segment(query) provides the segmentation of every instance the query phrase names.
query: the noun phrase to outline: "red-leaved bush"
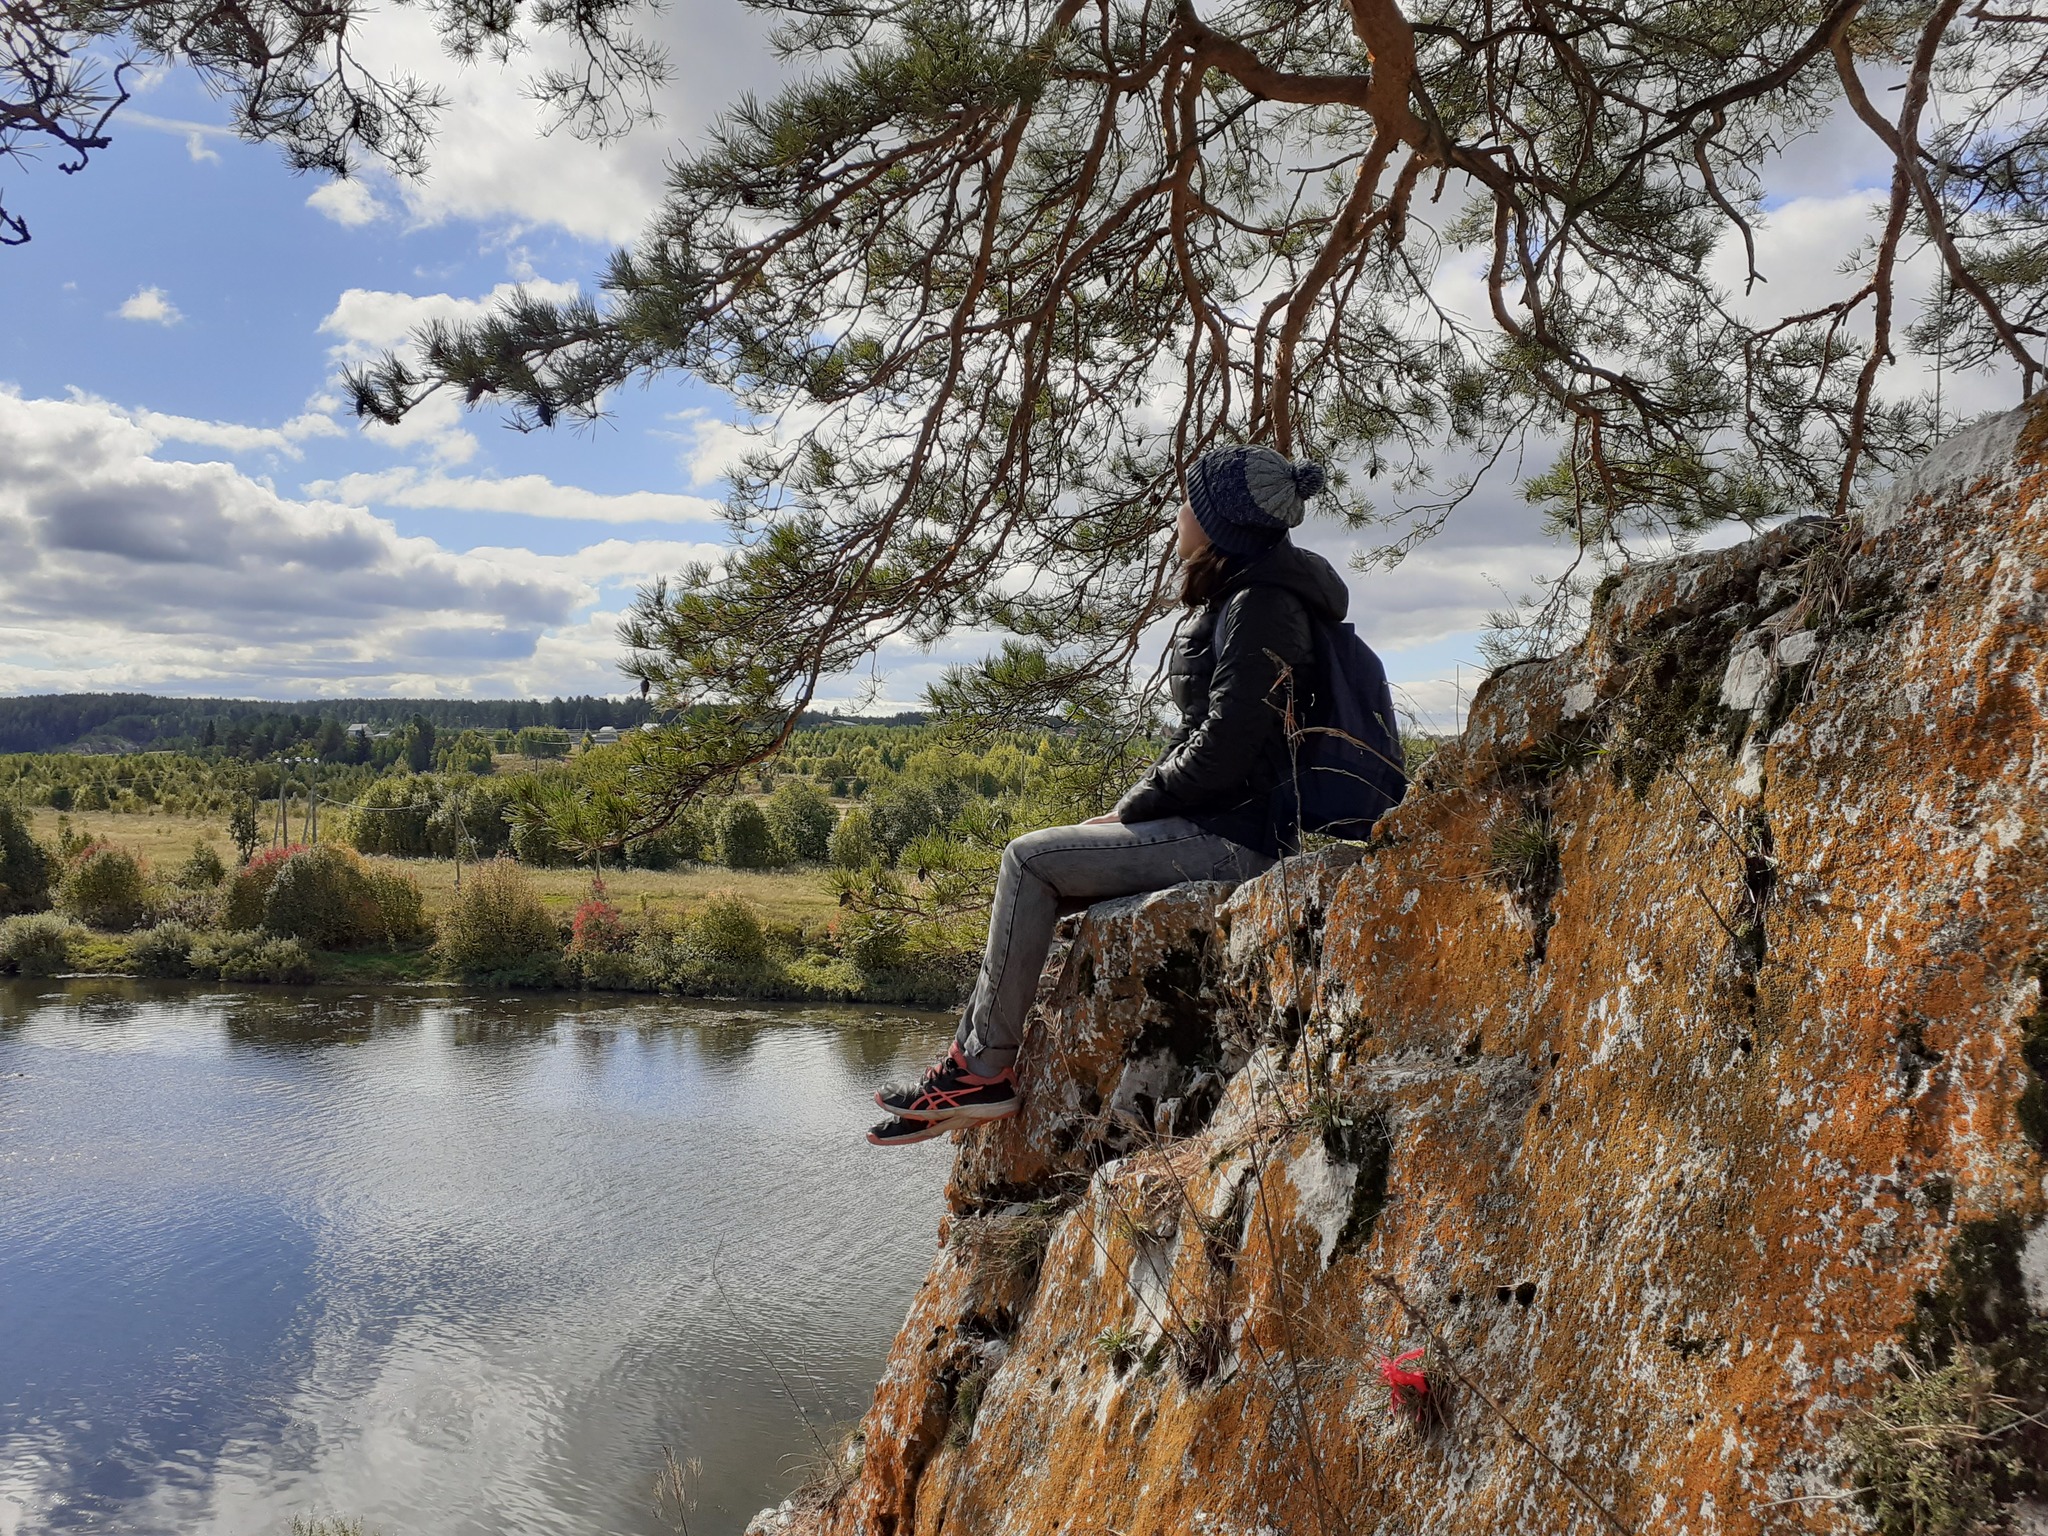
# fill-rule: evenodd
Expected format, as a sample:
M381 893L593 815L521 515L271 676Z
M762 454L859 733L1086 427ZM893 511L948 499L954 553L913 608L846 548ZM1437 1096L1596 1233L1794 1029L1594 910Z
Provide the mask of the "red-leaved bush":
M230 930L256 929L262 923L265 900L280 868L288 858L305 851L304 845L295 844L280 848L273 848L257 854L236 871L230 882L223 917L223 926Z
M630 947L630 938L619 909L609 901L603 881L593 880L589 896L577 907L572 918L569 952L576 955L600 952L620 952Z

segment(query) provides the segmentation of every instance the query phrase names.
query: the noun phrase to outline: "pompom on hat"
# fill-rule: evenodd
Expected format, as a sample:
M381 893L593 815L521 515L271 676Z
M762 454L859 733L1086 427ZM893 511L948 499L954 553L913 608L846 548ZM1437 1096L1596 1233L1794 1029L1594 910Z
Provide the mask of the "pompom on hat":
M1187 496L1195 518L1212 543L1227 554L1243 556L1262 554L1277 544L1304 519L1306 499L1318 493L1327 482L1323 468L1315 463L1295 463L1268 448L1254 446L1211 449L1199 458L1186 476Z

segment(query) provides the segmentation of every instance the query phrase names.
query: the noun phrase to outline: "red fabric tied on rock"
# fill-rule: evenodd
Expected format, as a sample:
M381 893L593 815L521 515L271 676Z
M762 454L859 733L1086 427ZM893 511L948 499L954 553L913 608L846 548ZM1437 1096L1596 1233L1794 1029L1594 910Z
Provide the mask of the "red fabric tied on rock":
M1418 1411L1429 1390L1427 1379L1421 1371L1407 1368L1411 1362L1418 1360L1425 1354L1424 1348L1417 1348L1403 1353L1394 1359L1381 1358L1378 1368L1391 1393L1390 1410L1397 1412L1406 1409Z

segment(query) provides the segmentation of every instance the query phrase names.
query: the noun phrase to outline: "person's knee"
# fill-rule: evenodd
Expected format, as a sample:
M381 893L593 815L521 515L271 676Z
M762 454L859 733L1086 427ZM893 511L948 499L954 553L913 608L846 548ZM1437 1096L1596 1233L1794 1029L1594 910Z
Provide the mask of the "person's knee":
M1005 858L1018 874L1042 881L1049 880L1049 869L1058 867L1061 856L1074 854L1089 841L1085 837L1076 839L1077 827L1057 826L1038 830L1015 838L1006 847ZM1047 863L1048 856L1055 861L1050 867Z
M1046 828L1019 836L1008 843L1003 854L1004 863L1014 869L1028 869L1034 857L1056 843L1065 828Z

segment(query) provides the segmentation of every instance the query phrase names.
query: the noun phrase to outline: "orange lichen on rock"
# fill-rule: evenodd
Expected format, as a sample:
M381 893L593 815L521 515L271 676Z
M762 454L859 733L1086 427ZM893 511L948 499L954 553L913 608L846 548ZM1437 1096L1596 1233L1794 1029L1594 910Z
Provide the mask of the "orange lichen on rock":
M1026 1039L1021 1117L959 1138L948 1237L891 1353L847 1487L761 1516L755 1529L804 1536L1181 1536L1185 1533L1759 1533L1869 1530L1845 1428L1895 1382L1903 1350L1964 1315L1953 1288L2008 1277L1968 1326L2048 1338L2048 1172L2031 1066L2048 921L2048 470L2022 411L1965 433L1858 524L1795 523L1739 547L1638 569L1601 596L1589 637L1570 654L1498 673L1371 844L1312 852L1238 889L1197 885L1092 910L1079 924ZM1381 1363L1426 1347L1431 1414L1391 1413Z

